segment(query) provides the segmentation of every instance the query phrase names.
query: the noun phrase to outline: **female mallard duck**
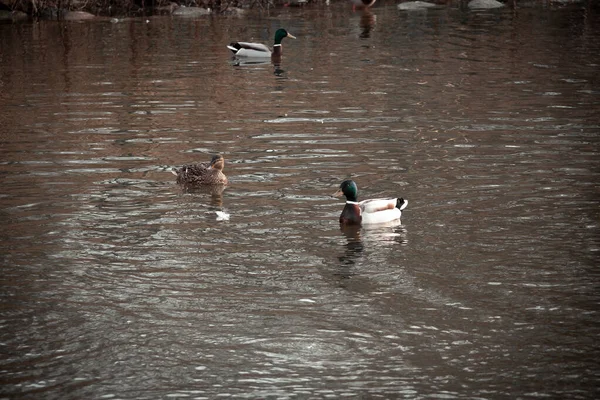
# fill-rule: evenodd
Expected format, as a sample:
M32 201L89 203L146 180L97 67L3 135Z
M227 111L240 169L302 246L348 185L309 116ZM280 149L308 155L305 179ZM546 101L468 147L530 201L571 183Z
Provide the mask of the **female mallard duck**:
M357 194L358 190L355 182L351 180L346 180L341 183L339 190L333 195L339 197L343 194L346 198L346 203L339 219L340 223L346 225L370 224L385 223L400 219L402 210L407 206L408 201L401 198L393 198L365 200L360 202L357 201Z
M222 171L224 167L224 159L222 155L218 154L213 156L210 163L205 163L186 165L172 171L177 177L177 183L191 185L228 185L228 180Z
M282 50L282 41L285 37L296 38L284 29L278 29L275 33L273 51L272 51L265 45L260 43L240 42L233 42L227 46L237 57L264 58L281 56Z

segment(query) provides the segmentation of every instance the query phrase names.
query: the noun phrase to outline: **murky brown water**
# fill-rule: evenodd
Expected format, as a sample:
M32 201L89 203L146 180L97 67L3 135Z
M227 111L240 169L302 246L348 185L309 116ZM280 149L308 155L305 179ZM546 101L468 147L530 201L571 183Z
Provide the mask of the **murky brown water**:
M3 398L94 399L193 398L523 398L590 399L598 397L600 170L600 17L586 5L529 7L472 13L455 5L417 13L398 12L393 3L380 3L369 14L353 13L346 4L274 10L271 15L190 20L160 17L113 24L103 22L0 25L1 221L2 286L0 379ZM344 203L329 196L347 176L357 180L362 198L396 194L410 199L401 225L342 233L336 220ZM215 151L224 153L231 185L222 193L180 190L168 170L178 164L208 160ZM285 41L282 65L235 66L225 46L233 38L268 41L281 25L299 38ZM230 213L230 221L217 221L216 210Z

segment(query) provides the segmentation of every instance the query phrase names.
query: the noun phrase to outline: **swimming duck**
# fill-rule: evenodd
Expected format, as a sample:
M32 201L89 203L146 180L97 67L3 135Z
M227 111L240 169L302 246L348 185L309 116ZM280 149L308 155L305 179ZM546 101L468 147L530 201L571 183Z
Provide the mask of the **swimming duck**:
M286 36L295 39L297 38L286 31L287 30L280 28L275 33L273 51L272 51L265 45L260 43L240 42L232 42L227 47L233 52L236 57L241 57L264 58L281 56L282 50L282 41Z
M350 0L350 3L351 1L353 7L353 11L354 11L358 8L359 9L366 9L372 6L376 1L377 0Z
M392 198L364 200L360 202L357 201L357 195L358 191L356 183L352 180L346 180L341 183L339 190L333 196L338 197L344 195L346 198L346 204L340 216L339 220L341 224L346 225L371 224L384 223L400 219L402 210L407 206L408 201L401 198Z
M224 159L222 155L218 154L213 156L210 163L204 163L185 165L178 169L172 170L172 173L177 176L177 183L191 185L228 185L228 180L222 171L224 167Z

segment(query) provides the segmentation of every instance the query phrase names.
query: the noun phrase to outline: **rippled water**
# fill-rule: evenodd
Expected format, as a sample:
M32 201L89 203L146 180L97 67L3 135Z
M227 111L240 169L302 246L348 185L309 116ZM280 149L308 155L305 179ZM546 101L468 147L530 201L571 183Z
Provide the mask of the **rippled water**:
M190 20L159 17L113 24L103 22L0 25L0 73L2 272L0 392L5 398L449 398L598 398L599 175L600 37L598 9L587 3L562 6L549 4L475 13L456 4L408 14L383 1L368 13L354 12L345 4L271 10L270 14ZM344 203L330 196L348 176L358 181L361 198L394 195L410 199L401 224L341 231L337 219ZM179 188L169 170L175 165L208 160L214 152L223 152L231 185L222 192ZM285 41L281 65L236 65L224 45L237 38L269 42L277 27L284 26L299 39ZM216 211L228 212L230 220L219 220Z

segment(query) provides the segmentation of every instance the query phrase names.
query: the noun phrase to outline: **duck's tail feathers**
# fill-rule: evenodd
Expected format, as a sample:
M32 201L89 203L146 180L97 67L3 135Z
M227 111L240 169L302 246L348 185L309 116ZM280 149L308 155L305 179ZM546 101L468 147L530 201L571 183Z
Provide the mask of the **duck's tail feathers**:
M408 204L408 201L402 198L398 198L397 201L396 207L400 210L401 210L405 209Z
M241 49L241 47L238 43L234 42L232 42L226 47L229 49L233 52L236 53Z
M173 168L169 171L172 171L170 172L176 176L178 176L178 172L176 168Z

